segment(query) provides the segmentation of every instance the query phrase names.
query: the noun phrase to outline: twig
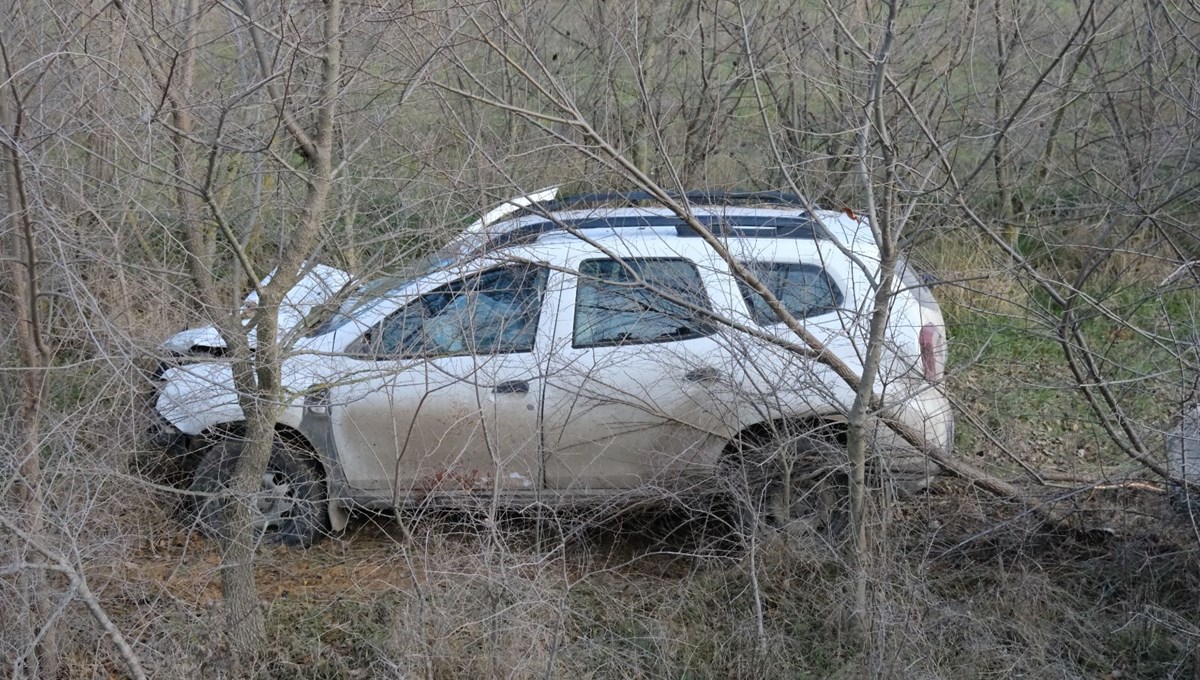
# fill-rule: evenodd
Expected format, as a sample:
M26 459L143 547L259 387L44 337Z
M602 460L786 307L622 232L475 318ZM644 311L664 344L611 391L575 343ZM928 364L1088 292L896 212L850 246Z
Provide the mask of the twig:
M123 635L107 614L90 588L82 574L69 563L63 555L45 545L42 541L26 532L2 515L0 515L0 524L17 536L48 560L48 564L30 564L62 573L69 581L71 588L75 590L93 616L110 637L125 662L131 676L137 680L143 680L147 677L139 658Z

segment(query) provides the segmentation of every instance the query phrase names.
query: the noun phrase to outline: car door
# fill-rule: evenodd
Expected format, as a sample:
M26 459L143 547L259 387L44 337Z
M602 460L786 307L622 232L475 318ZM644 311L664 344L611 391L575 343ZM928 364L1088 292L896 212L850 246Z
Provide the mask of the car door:
M704 283L694 263L682 258L627 258L585 257L571 264L579 275L569 277L561 292L554 352L549 355L544 404L545 481L548 489L571 490L628 489L647 484L673 484L679 481L678 473L689 468L707 446L718 440L724 421L710 409L722 378L721 349L712 323L695 310L710 306Z
M396 500L431 493L510 491L537 488L540 478L539 406L543 387L537 349L546 330L540 322L547 269L537 264L515 263L490 268L444 285L417 298L371 328L351 350L355 366L346 379L330 388L331 427L341 465L350 486L365 490L391 492Z

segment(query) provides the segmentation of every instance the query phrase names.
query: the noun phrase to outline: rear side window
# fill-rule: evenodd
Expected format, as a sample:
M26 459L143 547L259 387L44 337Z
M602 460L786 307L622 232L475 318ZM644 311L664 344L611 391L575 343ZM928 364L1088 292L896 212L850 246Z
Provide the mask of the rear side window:
M795 318L803 318L824 314L840 307L843 301L843 294L826 271L820 266L804 263L775 263L751 262L745 264ZM763 297L743 281L738 281L740 289L754 320L759 324L768 325L781 322Z
M713 327L696 308L707 311L710 307L703 283L694 265L686 260L670 259L627 259L620 262L609 259L585 260L580 264L575 309L573 346L584 347L649 343L689 339L710 334ZM688 304L680 304L667 296Z

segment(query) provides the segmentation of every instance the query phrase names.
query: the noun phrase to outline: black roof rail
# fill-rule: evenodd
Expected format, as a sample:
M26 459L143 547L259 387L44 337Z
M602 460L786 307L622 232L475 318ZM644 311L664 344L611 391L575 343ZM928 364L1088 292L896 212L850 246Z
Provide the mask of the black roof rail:
M668 193L669 197L693 205L716 206L731 206L741 204L768 204L806 208L806 202L802 197L796 194L774 191L712 191L700 190L680 194L673 192ZM661 205L659 199L650 193L643 191L633 192L608 192L588 193L561 197L549 202L537 203L522 209L518 214L545 214L553 211L610 205L618 207L638 207L647 203Z
M543 217L543 221L532 222L492 237L491 247L534 241L542 235L562 229L573 230L606 229L637 227L675 227L677 235L683 237L699 235L676 215L640 215L617 217L606 216L562 218L554 216L556 212L597 207L631 208L662 205L661 200L648 192L632 192L607 192L572 195L522 207L500 220L506 221L533 216ZM738 217L731 224L728 218L714 214L696 216L697 221L717 235L762 238L831 239L831 235L805 211L798 216L763 215ZM695 206L731 206L741 204L765 204L806 209L804 201L799 195L775 191L752 192L748 191L694 191L682 194L668 193L671 198Z
M700 237L694 228L675 215L663 215L643 216L558 219L550 219L523 225L511 231L492 237L491 246L496 247L535 241L543 235L563 230L570 232L581 232L589 230L658 227L672 227L678 237ZM722 215L697 215L695 220L714 235L726 237L811 239L827 239L831 238L821 226L805 217L763 216L750 216L736 219L731 223Z

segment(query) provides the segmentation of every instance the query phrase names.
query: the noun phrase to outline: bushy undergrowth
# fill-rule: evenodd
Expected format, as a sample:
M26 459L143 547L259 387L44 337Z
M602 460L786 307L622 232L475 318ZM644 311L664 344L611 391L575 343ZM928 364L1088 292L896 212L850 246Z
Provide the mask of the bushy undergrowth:
M876 515L868 559L872 628L864 644L849 631L851 572L841 549L785 536L730 536L728 518L696 511L648 512L618 521L597 516L492 517L485 512L357 519L351 532L306 551L264 550L258 570L270 641L254 670L262 678L560 678L1002 678L1190 677L1200 669L1200 536L1154 492L1092 488L1061 492L1081 525L1113 531L1076 536L1040 525L1028 509L981 497L959 481L943 480L933 492L892 505ZM82 568L103 606L154 676L217 677L231 671L220 594L221 553L179 520L179 498L146 482L144 463L155 458L138 445L147 412L141 374L129 362L91 360L54 375L44 417L45 519L55 546ZM1039 302L1013 279L987 274L986 262L950 253L938 273L972 282L939 288L951 333L951 388L960 412L957 452L1007 476L1017 471L1011 455L1043 471L1106 474L1122 461L1073 387ZM101 677L124 672L107 638L58 576L50 574L52 596L65 603L57 615L65 678ZM1143 329L1177 334L1197 312L1194 295L1151 295L1144 282L1110 293L1108 306ZM1083 326L1108 363L1135 378L1168 363L1140 333L1119 333L1095 317ZM1139 423L1162 425L1178 385L1158 374L1139 383L1161 387L1126 403ZM0 646L10 653L28 642L0 631ZM15 597L16 579L2 582Z
M1067 474L1079 479L1106 476L1118 478L1144 472L1119 446L1079 387L1081 381L1089 387L1094 400L1122 441L1127 439L1116 414L1095 387L1105 385L1129 426L1152 453L1164 451L1163 436L1196 383L1196 321L1200 316L1200 296L1194 286L1163 286L1164 269L1151 257L1118 256L1073 288L1065 271L1048 284L1073 303L1069 313L995 246L972 238L959 243L944 237L924 247L920 258L941 283L934 287L946 318L949 337L948 387L957 415L956 452L1003 474L1020 473L1020 462L1052 475Z
M259 566L270 639L256 669L262 678L460 678L469 677L552 678L1000 678L1191 677L1200 640L1200 547L1183 525L1123 526L1110 538L1092 542L1046 529L1016 508L971 496L950 483L930 495L900 503L874 531L877 540L869 562L873 627L866 645L857 644L848 627L848 567L829 546L771 535L749 546L689 513L643 513L620 521L584 525L525 518L499 524L471 514L360 518L351 533L307 551L267 550ZM170 528L149 543L87 561L103 600L155 676L210 677L228 670L217 586L221 561L214 545ZM68 635L73 677L91 677L119 667L88 618L72 615ZM1160 509L1137 498L1142 514ZM754 601L761 600L761 629Z

